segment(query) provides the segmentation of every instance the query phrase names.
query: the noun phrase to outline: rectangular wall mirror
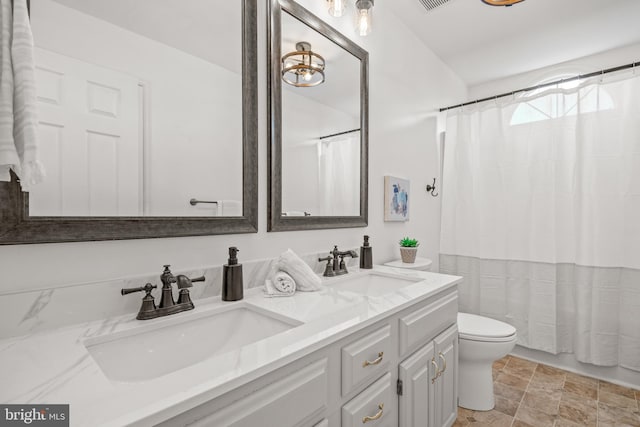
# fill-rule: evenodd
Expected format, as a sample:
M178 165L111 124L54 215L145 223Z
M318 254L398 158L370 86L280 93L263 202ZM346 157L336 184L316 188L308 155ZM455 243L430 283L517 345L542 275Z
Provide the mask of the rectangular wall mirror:
M0 240L2 244L160 237L257 232L257 127L256 0L229 1L225 0L108 0L40 0L30 4L31 27L34 35L40 154L48 177L28 193L21 193L18 182L0 183L2 218Z
M269 52L270 140L269 162L270 170L269 231L354 227L367 226L368 184L368 53L295 2L287 0L270 0Z

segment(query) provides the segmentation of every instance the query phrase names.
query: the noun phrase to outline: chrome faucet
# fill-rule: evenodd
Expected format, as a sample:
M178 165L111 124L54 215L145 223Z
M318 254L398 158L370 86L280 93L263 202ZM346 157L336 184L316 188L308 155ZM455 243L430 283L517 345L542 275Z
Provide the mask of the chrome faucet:
M122 289L120 294L125 295L136 292L145 291L141 307L136 318L140 320L146 320L169 315L193 309L194 305L190 297L189 288L193 287L193 282L205 282L205 277L203 276L191 279L183 275L174 276L169 269L170 265L164 265L164 270L160 277L162 285L160 306L156 307L154 298L151 294L152 290L157 288L157 285L153 285L149 283L142 287ZM179 290L179 297L177 303L173 297L173 283L176 283Z
M347 257L357 258L358 254L354 250L344 251L339 251L337 245L334 245L334 249L330 253L328 257L323 258L319 258L319 261L327 261L327 265L325 271L323 275L326 277L331 277L339 275L347 274L348 272L344 258Z

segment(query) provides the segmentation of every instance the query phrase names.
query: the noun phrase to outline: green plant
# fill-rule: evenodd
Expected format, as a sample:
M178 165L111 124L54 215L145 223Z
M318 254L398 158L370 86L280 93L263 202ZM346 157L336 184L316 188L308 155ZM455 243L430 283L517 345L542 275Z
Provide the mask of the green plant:
M405 237L399 241L400 246L403 247L410 247L410 248L414 247L418 247L420 243L415 239L412 239L408 237Z

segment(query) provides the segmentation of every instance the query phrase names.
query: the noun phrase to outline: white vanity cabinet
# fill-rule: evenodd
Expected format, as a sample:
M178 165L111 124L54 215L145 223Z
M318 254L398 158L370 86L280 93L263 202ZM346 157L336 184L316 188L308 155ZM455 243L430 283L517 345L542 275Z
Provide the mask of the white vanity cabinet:
M399 427L431 427L452 426L457 416L457 376L458 354L458 328L454 325L439 335L433 340L416 351L399 365Z
M457 384L458 340L456 323L457 313L457 288L451 287L364 327L249 383L163 423L167 426L258 427L429 427L452 426L457 414Z

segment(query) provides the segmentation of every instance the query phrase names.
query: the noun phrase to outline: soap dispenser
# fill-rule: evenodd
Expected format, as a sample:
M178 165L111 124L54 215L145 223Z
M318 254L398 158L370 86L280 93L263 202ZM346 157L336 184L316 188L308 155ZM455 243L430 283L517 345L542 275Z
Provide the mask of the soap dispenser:
M363 245L360 249L360 269L373 269L372 248L369 243L369 236L365 234Z
M228 264L223 265L223 268L222 301L237 301L243 299L243 276L242 265L238 264L237 253L240 250L236 247L229 247L229 255Z

